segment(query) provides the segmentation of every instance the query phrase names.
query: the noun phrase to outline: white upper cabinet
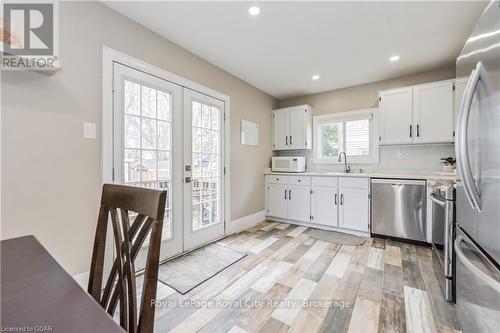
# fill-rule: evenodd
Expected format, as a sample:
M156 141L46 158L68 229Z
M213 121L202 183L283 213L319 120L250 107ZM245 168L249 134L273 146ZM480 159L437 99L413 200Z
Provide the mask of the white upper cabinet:
M272 125L273 133L273 150L281 150L288 149L288 137L289 133L290 113L287 109L279 109L273 111L273 127Z
M413 88L413 104L414 136L414 143L432 143L453 142L454 119L453 114L453 81L443 81L430 84L420 85Z
M308 105L302 105L274 110L273 111L273 124L272 128L273 132L273 150L307 149L312 149L312 108Z
M454 120L454 101L453 80L448 80L379 92L380 126L380 145L443 143L453 142Z
M399 144L407 144L412 143L412 99L413 97L412 88L404 88L387 91L379 92L379 111L380 133L380 144L392 145Z
M454 85L454 108L453 106L454 112L454 130L456 127L457 119L460 106L467 82L467 78L459 78L455 80Z

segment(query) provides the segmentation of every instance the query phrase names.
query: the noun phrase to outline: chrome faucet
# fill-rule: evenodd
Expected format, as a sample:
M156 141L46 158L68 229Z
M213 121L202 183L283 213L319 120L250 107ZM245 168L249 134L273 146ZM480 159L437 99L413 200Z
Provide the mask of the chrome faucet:
M345 152L343 151L339 154L338 158L338 162L341 162L342 160L342 153L344 156L344 160L345 164L344 171L345 173L349 173L351 171L350 166L347 165L347 156Z

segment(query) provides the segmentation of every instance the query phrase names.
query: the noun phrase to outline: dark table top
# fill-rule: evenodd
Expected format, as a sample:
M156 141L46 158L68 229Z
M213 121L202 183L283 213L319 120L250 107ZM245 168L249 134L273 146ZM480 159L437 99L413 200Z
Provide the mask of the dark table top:
M24 332L66 332L105 333L124 332L94 299L79 286L76 282L55 260L33 235L1 241L1 325L2 332L10 328L25 328Z

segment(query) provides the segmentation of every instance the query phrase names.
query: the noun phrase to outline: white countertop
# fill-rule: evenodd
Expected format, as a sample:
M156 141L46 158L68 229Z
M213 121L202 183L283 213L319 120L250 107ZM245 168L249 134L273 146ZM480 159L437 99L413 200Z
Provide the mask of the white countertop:
M278 175L311 176L321 176L344 177L386 178L397 179L413 179L434 180L449 181L453 182L456 181L456 174L445 174L436 170L363 170L362 174L359 171L355 170L349 173L340 172L318 171L308 171L299 173L281 172L273 172L269 168L264 171L264 175Z

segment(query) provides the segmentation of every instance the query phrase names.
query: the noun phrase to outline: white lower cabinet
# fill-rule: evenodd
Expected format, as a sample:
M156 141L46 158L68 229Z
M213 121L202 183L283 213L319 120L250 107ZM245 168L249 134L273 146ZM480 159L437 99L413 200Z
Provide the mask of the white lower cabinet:
M365 232L369 232L369 191L362 189L343 188L340 190L339 227L342 228Z
M321 226L350 230L369 233L369 178L351 177L300 177L302 185L297 185L296 177L281 178L278 183L276 176L266 176L267 191L266 196L266 213L268 217L274 217L295 222L304 222L314 224L321 228ZM288 184L283 184L284 180Z
M293 220L303 222L310 222L310 185L292 185L275 183L275 178L270 178L266 180L267 186L267 192L266 196L267 200L266 206L267 216ZM290 176L290 181L292 181Z
M288 210L287 208L288 213L287 218L293 220L304 222L310 222L310 186L290 186L289 184L288 189Z
M332 187L312 186L311 203L311 208L312 222L316 224L324 225L334 227L338 227L338 187Z
M287 185L275 184L268 184L268 193L267 198L268 202L267 207L267 215L282 218L287 218L287 201L285 198L287 189Z

